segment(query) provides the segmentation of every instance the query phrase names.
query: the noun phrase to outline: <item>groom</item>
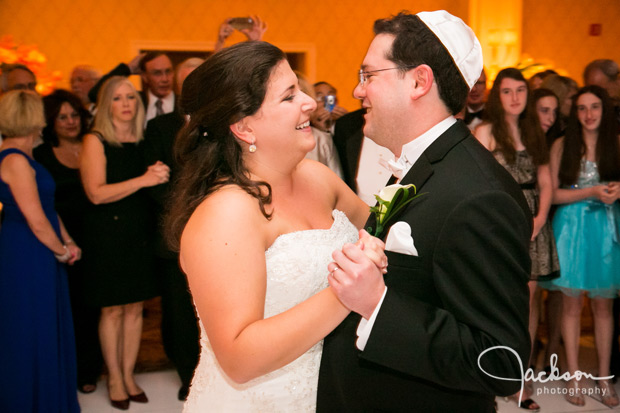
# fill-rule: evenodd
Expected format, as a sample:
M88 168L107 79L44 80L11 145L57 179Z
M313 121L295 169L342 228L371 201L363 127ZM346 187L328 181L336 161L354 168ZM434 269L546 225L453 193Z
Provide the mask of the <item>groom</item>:
M520 359L526 367L531 347L528 332L528 278L530 267L528 250L531 231L531 215L518 185L454 115L463 108L469 91L482 73L481 47L472 31L459 19L442 10L411 15L404 13L374 23L375 37L362 64L360 83L353 92L366 109L364 134L400 157L395 168L403 185L415 184L421 196L412 201L384 232L389 265L385 278L355 245L347 244L342 251L334 251L329 282L342 302L354 312L325 340L318 390L318 412L493 412L494 395L510 395L520 390L520 382L501 380L490 376L521 379ZM388 228L398 220L398 233ZM492 349L502 345L515 350ZM375 225L371 217L367 226Z

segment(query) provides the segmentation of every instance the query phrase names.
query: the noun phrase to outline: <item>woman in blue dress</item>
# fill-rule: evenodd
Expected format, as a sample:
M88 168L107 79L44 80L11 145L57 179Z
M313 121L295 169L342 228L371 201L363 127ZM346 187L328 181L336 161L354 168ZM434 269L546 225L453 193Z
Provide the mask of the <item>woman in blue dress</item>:
M620 204L620 146L612 103L605 90L597 86L588 86L579 90L574 99L565 136L555 141L551 150L551 165L554 193L553 202L559 205L553 219L553 224L562 275L559 279L553 280L552 284L563 292L562 336L565 346L568 370L572 376L578 369L578 355L580 332L580 321L584 294L588 295L591 300L594 322L594 330L598 360L598 377L610 376L609 370L613 327L612 301L617 295L620 284ZM608 380L600 380L596 383L606 392L602 396L602 402L610 408L620 403L614 388ZM565 397L571 403L580 406L586 404L582 393L575 391L580 388L579 380L572 379L567 385L570 390Z
M72 264L80 258L81 251L72 240L54 209L54 180L45 168L32 159L33 146L45 124L41 98L31 91L18 90L4 94L0 100L0 130L3 140L0 150L0 201L3 206L3 220L0 229L0 364L2 371L0 378L0 412L79 412L76 388L76 368L73 330L66 272L63 263Z

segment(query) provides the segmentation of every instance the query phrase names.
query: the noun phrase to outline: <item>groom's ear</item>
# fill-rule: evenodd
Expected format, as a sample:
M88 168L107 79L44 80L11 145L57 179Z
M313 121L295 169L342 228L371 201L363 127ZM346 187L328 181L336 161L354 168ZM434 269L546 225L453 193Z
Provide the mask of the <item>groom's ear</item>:
M233 134L239 139L244 142L248 144L253 144L256 140L253 131L251 127L247 121L247 118L244 118L239 121L231 125L230 124L230 129Z
M413 86L411 90L411 96L414 101L428 94L433 84L434 80L434 74L431 68L427 64L422 64L411 70L409 73L412 79L410 80L413 82Z

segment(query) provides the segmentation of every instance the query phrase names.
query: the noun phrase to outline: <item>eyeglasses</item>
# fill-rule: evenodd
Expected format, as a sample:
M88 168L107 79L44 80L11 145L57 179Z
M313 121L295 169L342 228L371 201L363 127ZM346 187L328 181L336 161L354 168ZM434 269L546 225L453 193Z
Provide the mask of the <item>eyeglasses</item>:
M27 90L36 91L36 82L31 82L29 83L20 83L16 84L11 87L10 86L10 90Z
M373 70L369 71L365 71L361 69L359 71L359 84L363 86L364 86L368 79L373 73L390 70L401 69L411 69L417 67L417 65L413 65L409 66L401 66L389 68Z

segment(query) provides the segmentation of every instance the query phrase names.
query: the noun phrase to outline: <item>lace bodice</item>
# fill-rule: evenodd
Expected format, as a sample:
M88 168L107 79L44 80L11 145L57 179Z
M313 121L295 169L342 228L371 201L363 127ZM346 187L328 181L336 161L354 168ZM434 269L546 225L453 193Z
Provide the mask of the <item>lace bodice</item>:
M201 357L193 379L190 394L184 408L184 412L204 412L208 411L221 412L295 412L314 411L322 342L318 343L296 360L280 369L241 385L235 383L226 376L217 362L201 322ZM327 267L334 249L341 248L344 243L357 241L357 230L348 220L343 212L334 210L332 214L335 221L330 229L305 230L284 234L278 237L266 252L267 283L265 305L265 318L281 313L307 299L327 286Z

